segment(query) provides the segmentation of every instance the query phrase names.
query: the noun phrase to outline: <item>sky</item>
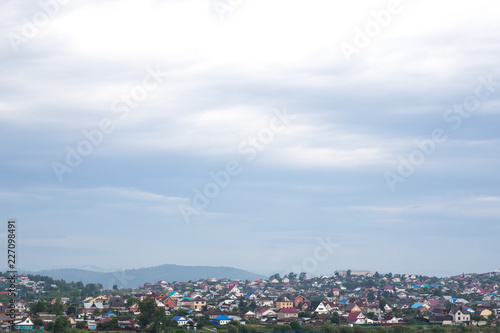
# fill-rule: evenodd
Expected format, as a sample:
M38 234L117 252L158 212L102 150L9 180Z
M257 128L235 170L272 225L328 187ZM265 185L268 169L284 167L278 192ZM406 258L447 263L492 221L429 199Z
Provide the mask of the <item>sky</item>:
M91 265L107 269L125 269L165 264L231 266L262 274L304 272L314 277L345 269L444 276L466 272L488 272L499 268L500 198L500 43L499 3L495 1L436 1L225 0L41 0L10 0L0 3L0 208L4 226L0 230L0 246L7 248L7 220L16 219L17 268L33 270Z

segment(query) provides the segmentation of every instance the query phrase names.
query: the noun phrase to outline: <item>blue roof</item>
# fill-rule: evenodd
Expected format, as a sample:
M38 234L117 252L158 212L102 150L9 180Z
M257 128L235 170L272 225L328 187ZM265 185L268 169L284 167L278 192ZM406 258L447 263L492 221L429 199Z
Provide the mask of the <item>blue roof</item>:
M183 320L187 320L182 316L176 316L171 320L177 320L175 321Z
M231 319L224 315L221 315L217 317L212 320L220 320L218 321L223 320L231 320Z
M349 299L344 299L340 301L342 304L345 304L348 300Z
M418 285L413 285L412 287L415 289L420 288L420 286Z
M415 309L424 305L426 303L420 303L418 302L414 304L410 307L413 309Z
M452 298L453 303L455 303L457 300L457 298Z
M257 292L258 291L257 287L256 289L252 290L251 294L252 292L252 294Z

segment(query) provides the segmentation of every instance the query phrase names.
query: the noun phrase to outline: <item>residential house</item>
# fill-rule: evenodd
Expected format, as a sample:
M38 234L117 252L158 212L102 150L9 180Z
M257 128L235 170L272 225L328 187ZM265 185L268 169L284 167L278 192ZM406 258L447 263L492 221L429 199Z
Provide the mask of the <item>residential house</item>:
M191 299L190 304L190 308L191 310L200 311L202 310L205 305L206 307L206 301L204 298L200 297L195 297L197 298Z
M220 326L225 325L231 322L231 319L224 315L221 315L217 317L211 320L210 320L214 325L218 325Z
M301 310L302 311L304 311L310 306L311 302L303 296L300 295L295 297L293 303L294 307Z
M268 308L264 308L260 310L256 314L258 318L262 318L275 317L277 316L276 312Z
M30 332L34 329L34 325L30 317L23 317L22 319L14 322L14 329L24 332Z
M462 306L456 306L451 309L449 313L453 318L453 322L458 323L462 323L469 322L470 320L470 313Z
M279 320L295 318L298 318L298 310L294 308L280 308L280 309L277 313L277 319Z
M96 309L100 311L102 311L104 308L103 303L97 302L98 303L92 302L87 302L89 303L84 303L83 313L89 314L93 313Z
M262 307L272 307L273 305L273 301L270 299L264 296L261 296L256 302L257 306Z
M319 314L328 314L329 312L325 303L324 302L320 302L314 311L315 312Z
M276 310L279 310L283 308L287 309L288 308L293 308L294 306L293 302L292 302L287 299L286 300L276 301L276 306L275 304Z
M256 313L252 311L248 310L250 311L248 311L243 314L243 318L256 318Z
M364 324L373 323L373 321L369 319L361 312L352 312L348 314L347 321L352 324Z
M188 322L188 321L185 317L181 316L175 316L172 320L177 322L178 326L183 326L187 324Z
M166 297L164 301L164 303L166 307L171 309L179 307L176 299L172 297Z
M205 312L206 313L204 314L209 316L209 319L213 319L221 315L223 315L222 311L219 310L215 308L211 308Z

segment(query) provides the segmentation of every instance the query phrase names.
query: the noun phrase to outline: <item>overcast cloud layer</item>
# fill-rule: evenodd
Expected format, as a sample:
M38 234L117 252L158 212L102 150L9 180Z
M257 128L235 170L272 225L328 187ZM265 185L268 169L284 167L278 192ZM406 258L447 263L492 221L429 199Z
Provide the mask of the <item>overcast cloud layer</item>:
M91 265L119 269L165 264L233 266L261 273L305 271L310 275L331 274L337 269L358 269L440 275L490 271L498 268L500 220L500 57L500 4L495 1L402 1L259 0L109 1L45 0L40 2L13 0L0 4L0 153L0 201L3 220L17 219L19 266L34 269ZM7 223L0 232L5 246Z

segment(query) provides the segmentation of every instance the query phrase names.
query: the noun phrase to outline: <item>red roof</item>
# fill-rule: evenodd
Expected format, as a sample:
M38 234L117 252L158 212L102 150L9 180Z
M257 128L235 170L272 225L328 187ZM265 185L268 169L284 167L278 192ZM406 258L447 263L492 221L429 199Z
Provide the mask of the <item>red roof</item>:
M298 313L298 310L294 308L282 308L279 310L283 313Z
M349 323L353 323L357 321L358 317L361 313L359 312L352 312L348 315L347 320Z

